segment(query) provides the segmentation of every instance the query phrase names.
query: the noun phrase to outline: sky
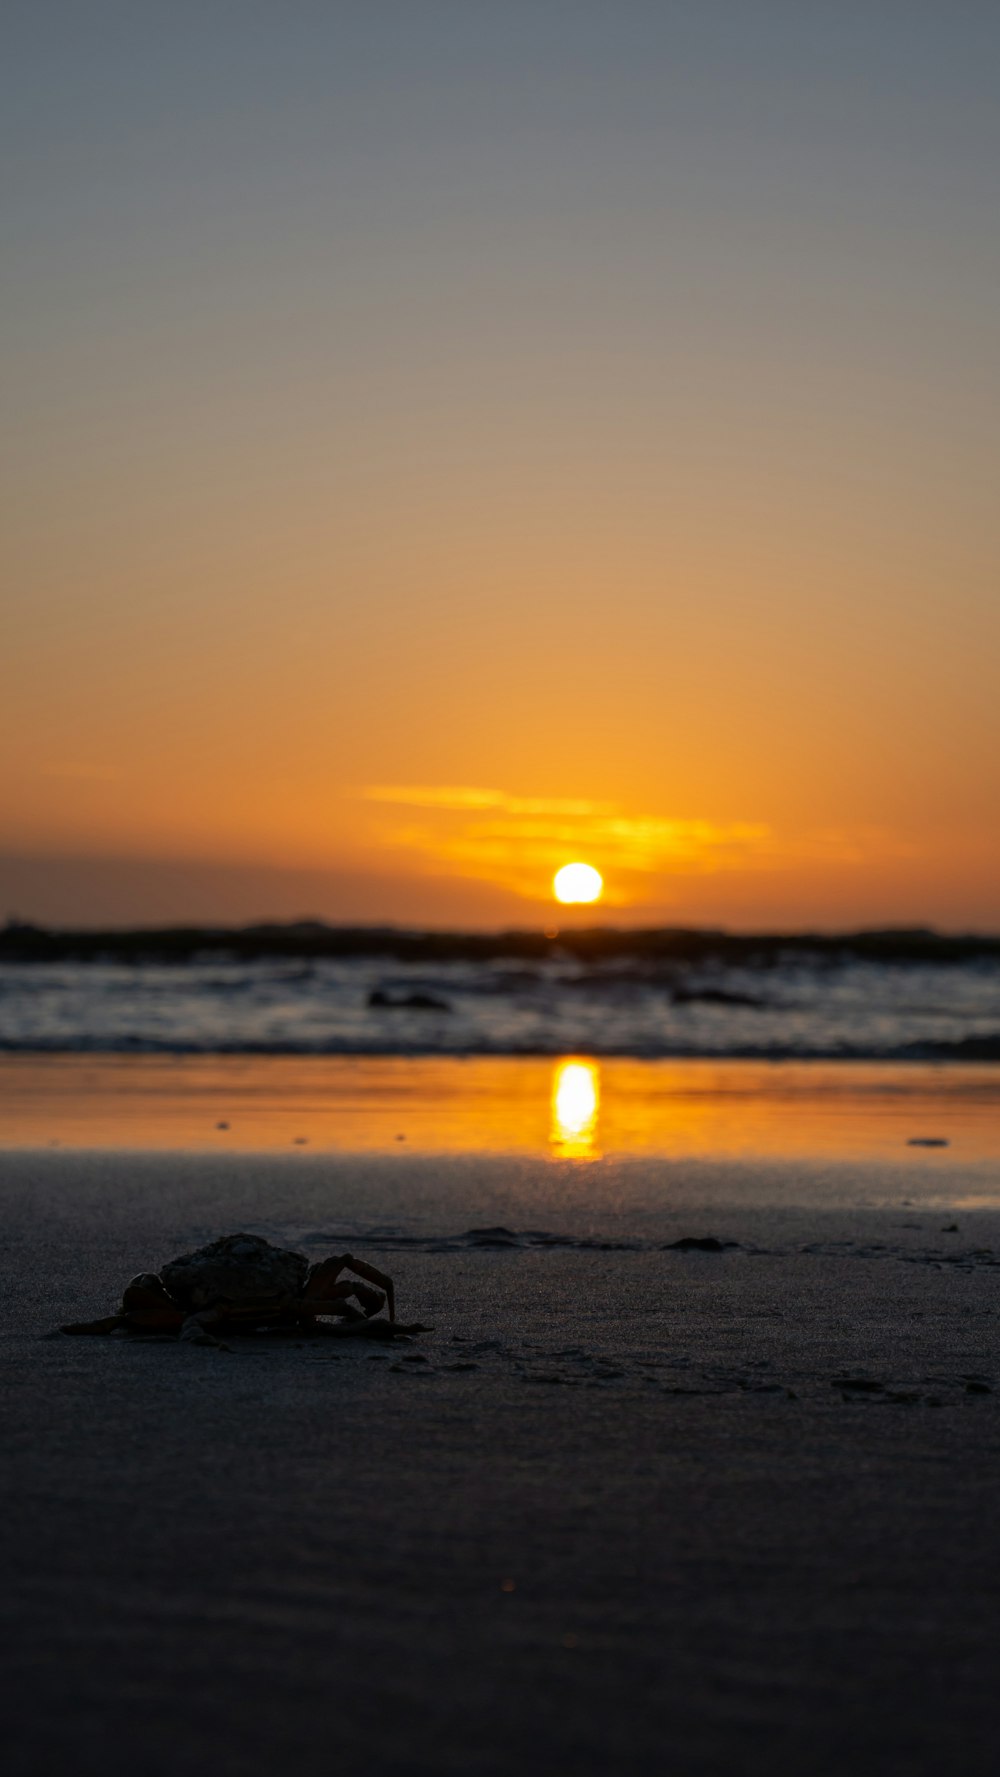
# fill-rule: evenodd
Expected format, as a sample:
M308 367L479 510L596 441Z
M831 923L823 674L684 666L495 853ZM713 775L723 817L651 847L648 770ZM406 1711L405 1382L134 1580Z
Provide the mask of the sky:
M603 920L759 929L908 924L1000 928L1000 596L998 590L1000 8L988 0L611 0L7 0L0 105L3 199L4 584L0 675L0 913L65 924L306 917L459 926L550 924L554 869L580 858L604 874Z

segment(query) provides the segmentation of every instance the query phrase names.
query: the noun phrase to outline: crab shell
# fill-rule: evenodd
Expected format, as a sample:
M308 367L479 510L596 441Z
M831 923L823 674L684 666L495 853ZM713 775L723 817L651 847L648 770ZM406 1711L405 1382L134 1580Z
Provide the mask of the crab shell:
M173 1303L188 1315L214 1307L277 1307L301 1297L310 1272L309 1261L300 1254L280 1249L260 1237L236 1233L170 1262L162 1268L158 1278Z

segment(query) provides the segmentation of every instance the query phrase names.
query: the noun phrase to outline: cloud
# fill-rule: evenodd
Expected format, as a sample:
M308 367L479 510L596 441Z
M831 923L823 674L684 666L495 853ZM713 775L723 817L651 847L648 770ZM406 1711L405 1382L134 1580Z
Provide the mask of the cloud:
M637 897L634 878L752 868L776 852L771 827L759 822L716 822L627 813L611 803L580 799L527 797L478 786L412 786L371 786L359 793L369 802L422 812L425 818L393 821L382 826L375 837L382 845L422 855L431 867L498 884L534 899L548 895L552 873L561 865L576 858L592 862L605 874L607 902L622 905Z
M517 797L502 791L466 786L367 786L359 793L365 800L399 805L457 812L495 810L511 814L550 816L586 816L611 809L614 805L576 799L554 799Z

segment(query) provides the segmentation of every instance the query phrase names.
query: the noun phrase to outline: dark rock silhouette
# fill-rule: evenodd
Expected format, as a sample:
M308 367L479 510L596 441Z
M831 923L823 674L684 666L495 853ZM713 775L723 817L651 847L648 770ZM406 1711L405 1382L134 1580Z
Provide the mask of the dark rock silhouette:
M375 989L368 996L368 1007L376 1009L397 1009L446 1012L451 1012L452 1008L449 1003L433 995L421 992L416 992L394 998L383 990Z
M675 988L671 994L675 1004L703 1003L728 1006L756 1008L770 1004L767 1000L758 997L724 989L706 988L702 989Z
M715 1237L697 1237L687 1236L666 1244L663 1250L690 1251L696 1251L712 1253L720 1253L738 1244L730 1241L722 1241Z

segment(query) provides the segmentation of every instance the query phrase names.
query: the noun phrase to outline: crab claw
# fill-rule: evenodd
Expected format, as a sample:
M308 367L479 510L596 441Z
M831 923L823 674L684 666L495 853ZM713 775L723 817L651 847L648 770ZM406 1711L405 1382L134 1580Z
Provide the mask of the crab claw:
M133 1278L123 1293L122 1314L124 1321L132 1330L156 1332L178 1332L184 1320L183 1312L170 1297L158 1274L146 1273Z
M336 1282L345 1270L377 1286L384 1292L390 1320L395 1320L394 1299L394 1287L392 1279L364 1261L347 1254L330 1258L315 1265L310 1273L302 1299L308 1304L354 1293L369 1317L379 1311L383 1301L375 1302L373 1292L352 1290Z
M366 1262L349 1256L345 1262L347 1267L358 1276L377 1286L385 1292L388 1308L389 1321L395 1321L394 1292L394 1285L391 1278ZM359 1297L364 1307L363 1298Z

